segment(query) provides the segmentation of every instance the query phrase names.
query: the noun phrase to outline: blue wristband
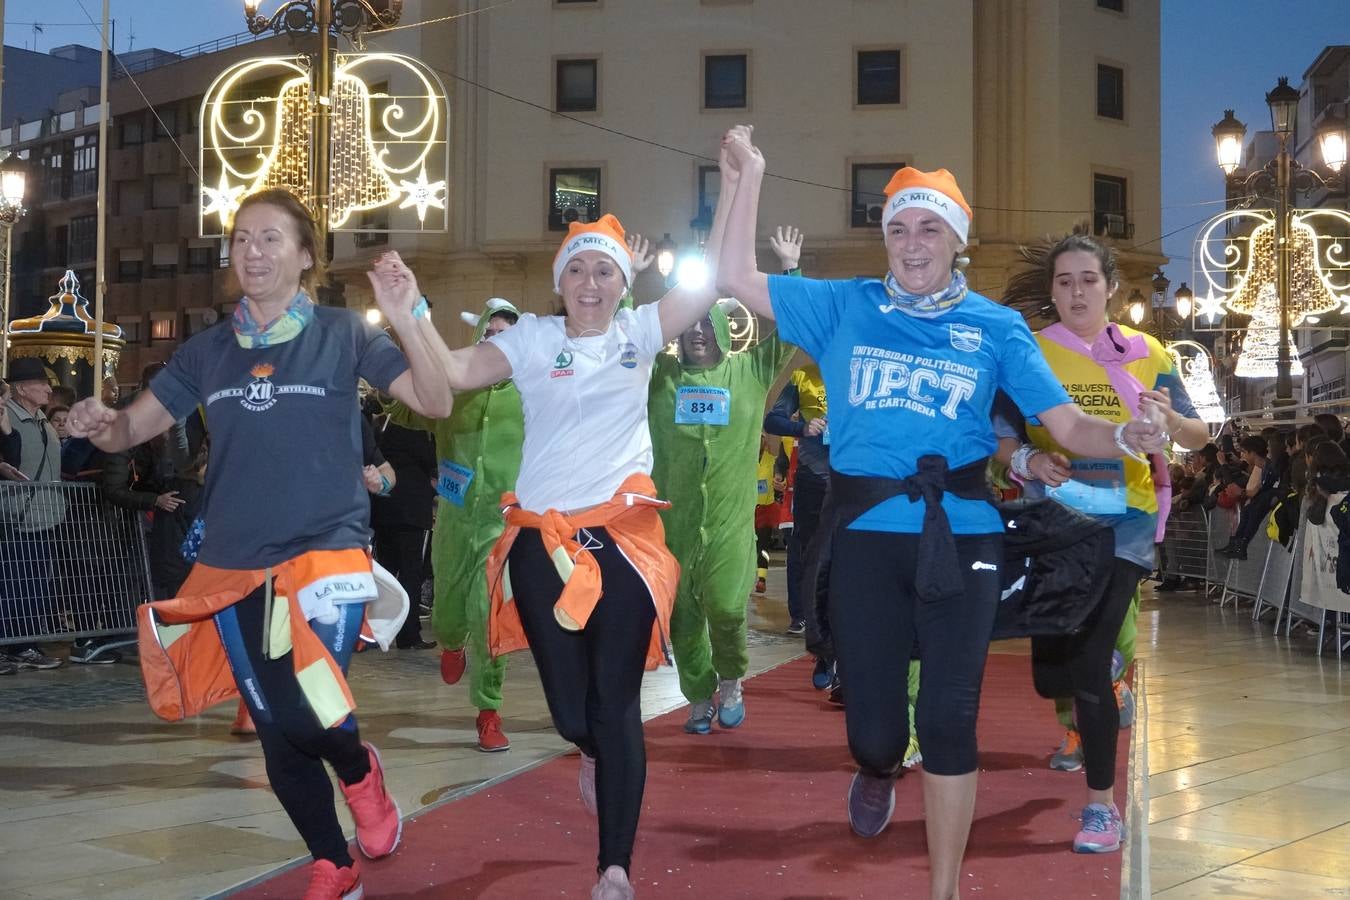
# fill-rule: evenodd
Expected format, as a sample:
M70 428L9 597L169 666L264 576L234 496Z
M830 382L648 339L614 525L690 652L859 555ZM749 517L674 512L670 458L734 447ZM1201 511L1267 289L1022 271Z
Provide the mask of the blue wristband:
M387 497L391 492L392 486L387 476L381 473L381 488L377 496Z
M428 318L430 314L430 307L427 299L424 294L412 309L411 314L414 319L421 319Z

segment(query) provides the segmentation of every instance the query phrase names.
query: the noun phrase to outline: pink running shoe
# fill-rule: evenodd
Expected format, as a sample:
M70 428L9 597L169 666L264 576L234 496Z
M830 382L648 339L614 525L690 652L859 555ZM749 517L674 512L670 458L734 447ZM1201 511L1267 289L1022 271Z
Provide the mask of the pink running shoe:
M1108 805L1094 803L1085 807L1081 814L1081 829L1074 838L1073 851L1079 853L1104 853L1117 851L1121 847L1123 824L1119 812L1114 804Z
M359 867L355 859L349 867L337 868L331 860L321 859L311 865L311 877L302 900L363 900L364 894Z
M400 811L396 803L386 790L379 755L373 745L365 743L370 762L370 770L366 777L353 786L339 783L356 825L356 841L363 854L370 859L377 859L391 854L400 842L402 825Z

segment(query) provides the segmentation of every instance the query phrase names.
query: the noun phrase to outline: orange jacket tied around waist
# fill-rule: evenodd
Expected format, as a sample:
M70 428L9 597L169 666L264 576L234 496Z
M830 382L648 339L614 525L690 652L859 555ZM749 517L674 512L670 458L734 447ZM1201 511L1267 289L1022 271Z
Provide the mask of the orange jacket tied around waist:
M553 609L558 625L570 631L582 631L604 591L600 568L592 553L576 540L579 530L604 527L624 557L633 565L649 591L657 615L645 661L648 670L670 662L667 638L680 572L679 564L665 545L664 532L658 511L671 505L657 497L655 485L647 474L629 475L611 500L583 512L567 515L551 509L541 514L522 509L514 492L502 495L506 527L487 558L487 577L490 590L489 647L494 657L529 647L514 601L507 568L507 556L521 528L537 528L565 587Z
M389 573L373 563L364 549L309 551L269 569L247 570L223 569L196 563L176 598L145 603L138 607L138 647L149 703L156 714L170 722L197 715L210 706L239 697L234 677L212 616L249 596L254 590L274 576L276 589L266 599L272 602L269 634L264 636L268 654L277 659L290 652L301 690L324 727L339 725L356 707L343 673L320 638L309 627L302 599L318 587L374 577L375 596L367 601L362 636L386 647L403 622L408 610L407 595Z

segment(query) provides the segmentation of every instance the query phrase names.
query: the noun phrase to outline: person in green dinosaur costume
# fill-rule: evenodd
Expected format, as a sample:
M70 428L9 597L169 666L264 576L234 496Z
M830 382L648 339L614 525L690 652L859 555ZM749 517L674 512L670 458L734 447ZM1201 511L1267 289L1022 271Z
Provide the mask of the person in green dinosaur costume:
M725 729L739 726L745 714L741 680L747 672L746 603L755 579L756 555L754 518L761 425L768 391L797 350L772 333L747 350L732 353L727 309L718 303L703 320L680 335L677 354L658 355L652 376L648 402L649 424L654 451L653 480L671 508L662 512L668 546L683 567L670 632L682 692L692 705L685 730L691 733L709 733L714 715ZM802 236L794 229L779 229L772 243L785 271L797 271Z
M436 421L417 415L398 403L387 408L394 423L434 434L438 460L437 513L431 550L434 576L433 631L442 648L441 675L448 684L458 683L467 666L471 674L470 700L477 709L478 749L487 752L506 751L511 744L501 729L500 708L507 659L491 657L487 646L488 596L485 565L488 554L504 527L499 501L503 493L514 489L519 471L523 438L523 415L520 396L510 380L489 387L456 395L452 416ZM515 324L519 311L505 299L488 299L481 314L462 313L464 320L474 326L476 343Z

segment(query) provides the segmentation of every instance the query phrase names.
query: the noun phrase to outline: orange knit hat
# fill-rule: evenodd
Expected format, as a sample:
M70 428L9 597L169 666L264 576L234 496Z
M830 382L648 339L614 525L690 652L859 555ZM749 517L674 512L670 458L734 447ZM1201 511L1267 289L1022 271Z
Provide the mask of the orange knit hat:
M568 261L580 253L589 250L597 250L610 256L623 272L629 287L632 282L632 255L626 244L624 228L614 214L604 214L596 223L586 224L575 221L570 223L567 234L555 257L553 269L555 292L559 291L560 277Z
M925 172L913 167L905 167L896 171L885 189L887 199L882 221L883 230L900 210L910 207L921 207L935 212L949 224L963 243L967 242L972 211L965 199L953 175L946 169Z

